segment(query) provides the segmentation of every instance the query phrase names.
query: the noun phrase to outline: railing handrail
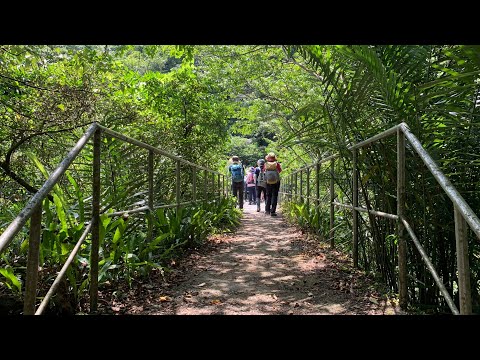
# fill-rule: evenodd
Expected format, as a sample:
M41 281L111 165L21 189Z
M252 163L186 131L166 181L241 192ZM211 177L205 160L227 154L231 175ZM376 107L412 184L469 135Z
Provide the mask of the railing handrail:
M403 215L403 207L401 198L404 194L404 172L401 168L400 160L404 163L404 139L405 137L450 199L454 206L456 244L457 248L457 263L461 313L471 313L470 287L469 283L468 244L466 234L466 223L480 240L480 221L478 217L455 187L441 170L405 122L401 123L365 140L350 146L347 149L353 152L353 204L344 204L334 201L333 187L333 169L334 161L332 161L330 215L330 226L331 246L333 246L333 206L339 206L352 209L354 214L354 221L353 225L354 231L353 260L355 267L358 255L355 248L358 243L358 230L355 234L356 226L356 212L366 212L376 216L385 217L397 221L399 225L404 227L416 246L422 258L440 290L452 312L456 315L460 313L437 273L431 261L408 223ZM376 141L395 134L398 136L397 160L399 167L397 177L397 214L392 214L356 206L356 199L355 195L358 191L357 183L356 150ZM319 202L318 181L319 164L335 159L341 155L337 153L320 160L289 173L287 179L295 179L295 196L301 199L314 200ZM309 187L307 182L307 195L302 194L302 172L317 165L317 197L309 197ZM402 304L402 296L406 302L406 287L405 282L406 272L402 272L400 287L400 304ZM399 268L401 260L406 267L406 255L400 255L400 238L399 241ZM300 172L300 193L297 195L297 176ZM282 190L282 194L293 196L291 187L288 192ZM307 171L307 180L310 172ZM287 185L283 184L283 190Z
M81 151L88 141L93 135L98 128L104 132L114 137L154 152L199 169L205 170L211 173L223 176L224 174L193 163L182 158L168 153L160 149L127 136L107 128L94 121L84 134L52 173L42 186L27 203L21 211L0 236L0 254L5 249L24 225L33 213L36 206L41 203L57 183L60 178L65 172ZM162 207L169 207L169 205Z
M84 134L52 173L42 186L27 203L26 205L0 236L0 254L9 244L31 216L35 210L36 206L40 204L57 183L68 167L81 151L87 142L93 135L98 128L98 123L94 122L87 130Z
M95 221L88 223L83 233L52 284L37 310L35 312L35 298L38 267L38 259L30 261L30 253L33 249L38 250L40 233L41 209L40 205L54 187L89 140L95 134L105 133L111 136L139 147L149 150L149 172L149 205L106 214L110 217L141 212L150 212L157 209L180 207L208 200L196 198L196 171L193 172L193 200L180 202L180 163L205 171L205 195L208 181L207 172L217 177L219 195L212 194L212 199L221 198L221 192L226 191L224 181L220 187L220 178L226 179L226 175L208 168L198 165L165 151L102 126L94 121L40 188L32 197L25 206L0 236L0 253L6 248L25 224L30 217L34 223L34 214L40 214L35 217L36 226L34 242L31 237L29 255L29 263L27 267L27 278L26 291L25 299L24 310L25 315L29 313L39 315L44 311L49 301L57 289L68 268L73 261L83 242L90 232L94 233ZM157 205L153 204L153 195L151 188L153 184L153 152L176 161L176 200L174 204L167 204ZM94 141L94 149L100 146L100 137ZM99 203L92 194L92 201ZM94 150L94 166L96 156ZM100 165L98 157L96 165ZM96 287L91 284L91 290ZM90 298L92 307L92 293ZM95 219L95 212L93 218Z
M472 230L480 240L480 220L478 217L455 187L441 170L417 138L410 130L408 126L405 122L402 122L372 137L348 147L348 150L358 149L359 148L370 144L373 142L395 134L399 128L409 141L412 146L442 188L453 203L457 206ZM288 176L293 175L297 173L308 169L319 164L332 160L340 156L340 154L334 154L289 173Z
M114 137L124 141L152 151L160 155L162 155L191 166L200 169L208 171L212 173L220 175L224 175L224 174L193 163L178 156L169 153L165 151L153 146L132 138L110 129L100 125L97 126L104 132Z
M451 200L459 209L465 219L479 239L480 239L480 220L455 187L441 170L425 149L417 138L410 130L406 123L402 122L400 125L401 130L424 163Z

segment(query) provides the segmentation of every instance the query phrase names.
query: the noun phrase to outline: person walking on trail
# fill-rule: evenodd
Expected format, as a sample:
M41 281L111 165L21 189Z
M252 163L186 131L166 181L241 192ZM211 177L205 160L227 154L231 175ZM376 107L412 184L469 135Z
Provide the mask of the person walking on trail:
M267 185L265 177L265 160L260 158L257 162L257 166L255 170L256 188L256 198L257 212L260 212L261 198L262 192L264 197L266 200L266 185Z
M265 160L266 160L265 167L266 191L265 215L277 216L276 211L278 196L280 185L280 175L279 175L282 170L280 163L277 160L277 158L274 152L271 152L266 155Z
M251 166L249 170L249 174L247 175L246 182L248 194L248 197L249 205L255 204L256 200L256 190L255 171L255 167Z
M247 180L248 174L246 174L246 170L244 167L244 201L245 203L248 199L248 195Z
M232 178L232 190L233 196L237 198L239 207L241 209L243 209L244 197L244 170L242 165L239 160L239 156L232 156L232 164L228 168Z

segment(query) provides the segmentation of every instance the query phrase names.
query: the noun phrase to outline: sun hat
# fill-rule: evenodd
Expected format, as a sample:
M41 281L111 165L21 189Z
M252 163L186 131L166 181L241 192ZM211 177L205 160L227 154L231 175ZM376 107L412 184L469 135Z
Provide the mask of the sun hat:
M275 161L277 160L276 156L274 152L271 152L267 154L265 158L268 161Z

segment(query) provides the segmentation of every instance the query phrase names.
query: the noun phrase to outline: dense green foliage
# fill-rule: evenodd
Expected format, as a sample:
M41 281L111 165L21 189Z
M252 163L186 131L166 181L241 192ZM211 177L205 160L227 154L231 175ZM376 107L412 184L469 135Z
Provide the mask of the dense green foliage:
M294 144L312 154L342 152L343 170L337 175L341 178L351 178L351 155L345 152L346 146L374 135L402 121L406 122L478 215L480 200L477 185L479 181L479 96L480 48L476 46L303 46L289 48L290 60L310 73L317 89L317 97L298 110L289 126L284 126L284 131L291 134L284 144ZM458 299L456 280L456 255L452 204L417 156L407 147L407 217L437 269L447 288ZM396 155L395 138L390 138L359 152L360 180L364 195L360 200L361 206L396 213ZM396 267L395 224L385 219L363 216L359 255L361 268L378 273L386 284L396 291ZM409 294L413 304L422 304L423 308L435 311L449 311L413 245L409 240L408 249ZM473 296L474 306L478 313L480 281L479 241L471 232L469 238ZM350 192L348 182L337 178L336 185ZM344 218L351 228L351 216ZM291 127L299 129L294 133L290 131Z
M215 85L196 73L189 50L178 47L106 47L74 46L62 47L40 46L2 46L0 52L0 136L1 140L0 165L3 170L0 176L0 229L4 229L11 221L93 121L199 164L215 169L224 159L220 154L228 143L227 121L231 106L215 96ZM167 269L168 260L184 248L198 245L212 232L232 230L238 223L239 213L228 199L219 202L217 180L197 172L197 199L203 200L195 206L181 207L177 216L175 211L159 209L150 234L147 224L149 217L132 215L127 222L121 217L105 217L108 212L130 209L146 202L148 152L105 136L102 142L102 225L99 284L109 281L130 280L133 275L147 275L152 267ZM84 230L91 217L92 146L90 142L75 160L66 174L43 205L42 242L40 263L45 270L40 273L40 289L49 285ZM28 244L28 224L2 256L2 285L21 295ZM154 160L155 205L175 203L175 163L167 158L156 156ZM73 303L79 303L87 290L90 242L89 238L82 247L67 275ZM192 200L192 168L181 165L181 201Z
M351 202L351 156L346 147L403 121L407 123L474 210L480 213L479 173L479 122L480 48L476 46L444 45L307 46L15 46L0 46L0 231L11 221L44 180L39 167L50 173L90 123L94 121L196 163L224 172L228 157L238 154L245 165L252 165L269 151L277 152L285 173L336 152L343 154L336 173L339 201ZM455 247L452 205L418 157L407 148L407 216L449 291L457 297ZM51 266L55 266L81 232L88 214L91 191L91 147L87 147L59 188L44 205L45 214L53 214L46 236ZM146 154L106 137L102 144L102 181L103 207L117 210L145 200ZM396 213L396 149L393 137L359 152L360 180L364 195L360 205L392 213ZM395 223L384 219L361 216L360 267L375 274L393 291L397 291ZM126 242L102 255L102 268L113 268L104 273L128 279L133 265L150 261L137 245L146 224L124 228L119 218L109 223L113 243L117 231ZM409 294L413 304L435 311L446 311L446 306L415 248L408 243ZM294 220L327 238L329 209L290 202L283 209ZM6 287L18 292L22 284L15 275L25 250L24 234L2 258L5 265L1 272ZM158 157L156 161L156 202L167 205L174 197L171 186L175 163ZM469 237L474 307L480 307L480 243L471 233ZM351 212L336 209L337 244L347 251L351 245ZM182 181L184 200L192 196L191 177L187 175ZM75 274L70 286L79 286L81 275ZM322 197L328 187L328 176L323 176ZM155 256L168 251L170 238ZM89 263L85 252L80 260ZM122 262L122 270L114 270Z

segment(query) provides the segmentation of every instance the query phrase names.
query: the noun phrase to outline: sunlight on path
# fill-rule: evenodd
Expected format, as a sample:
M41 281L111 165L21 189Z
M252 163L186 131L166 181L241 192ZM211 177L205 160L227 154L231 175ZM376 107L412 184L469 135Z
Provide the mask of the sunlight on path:
M304 255L298 242L303 235L284 221L280 209L278 217L267 216L262 212L256 212L256 206L246 204L241 226L235 235L227 239L227 243L219 246L219 250L199 259L188 278L172 288L173 294L169 313L174 314L375 314L396 313L391 306L383 309L366 298L358 295L358 291L346 292L335 288L339 278L338 270L331 266L324 256L308 257ZM158 304L155 310L147 312L151 314L165 314L166 309Z

